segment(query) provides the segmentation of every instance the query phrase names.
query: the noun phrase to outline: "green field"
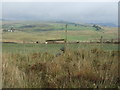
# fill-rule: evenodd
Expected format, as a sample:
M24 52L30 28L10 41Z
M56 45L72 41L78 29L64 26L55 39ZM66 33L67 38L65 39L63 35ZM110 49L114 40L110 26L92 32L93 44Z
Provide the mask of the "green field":
M36 41L45 42L45 40L50 39L56 39L65 38L65 27L66 23L47 22L36 22L18 21L14 22L4 21L2 27L3 25L3 29L11 29L12 26L15 30L15 32L3 32L2 37L3 35L3 42L4 40L8 41L12 40L15 41L13 40L30 41ZM93 40L100 39L100 38L102 35L104 39L114 39L118 38L118 29L115 27L107 27L101 26L102 29L98 30L91 25L83 24L78 24L76 27L74 23L70 24L72 23L67 23L68 25L68 29L67 27L68 33L67 32L68 41L87 40Z
M55 54L59 52L61 52L60 49L60 48L64 47L64 44L14 44L4 43L2 44L3 48L3 54L4 52L7 53L18 53L25 54L29 53L42 52L42 53L47 52ZM108 51L118 51L118 45L116 44L102 44L104 45L98 44L68 44L67 47L68 49L75 50L82 49L86 49L91 50L89 49L97 48Z

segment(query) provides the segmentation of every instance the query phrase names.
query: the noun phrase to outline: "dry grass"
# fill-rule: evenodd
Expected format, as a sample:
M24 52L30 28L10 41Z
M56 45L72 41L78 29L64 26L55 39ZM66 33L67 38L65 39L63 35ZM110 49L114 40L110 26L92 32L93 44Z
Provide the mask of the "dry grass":
M25 80L25 73L21 71L18 67L19 66L14 65L16 64L16 60L15 62L11 60L13 59L8 56L10 55L6 55L4 56L3 57L3 64L2 65L3 75L2 79L3 77L3 84L4 82L3 87L9 88L10 87L16 88L19 87L21 88L24 87L22 88L26 87Z
M81 49L76 51L68 50L63 54L60 56L56 57L53 55L49 53L33 53L25 55L17 54L9 54L3 53L3 65L2 63L3 71L3 87L6 88L6 87L13 88L44 88L42 87L49 88L115 88L119 87L120 84L118 74L118 52L116 51L105 51L95 48L96 49L89 50Z

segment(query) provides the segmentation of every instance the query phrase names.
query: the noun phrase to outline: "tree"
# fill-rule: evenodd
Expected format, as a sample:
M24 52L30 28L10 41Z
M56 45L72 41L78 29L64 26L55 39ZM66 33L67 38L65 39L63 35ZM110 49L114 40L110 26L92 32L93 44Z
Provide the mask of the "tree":
M99 26L94 24L93 27L97 29L95 30L99 30L103 29Z

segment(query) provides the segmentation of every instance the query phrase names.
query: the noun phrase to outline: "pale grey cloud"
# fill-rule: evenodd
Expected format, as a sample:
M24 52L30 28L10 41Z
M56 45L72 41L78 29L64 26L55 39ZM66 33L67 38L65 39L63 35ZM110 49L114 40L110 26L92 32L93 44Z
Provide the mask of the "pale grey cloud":
M50 2L23 2L19 3L13 2L10 3L6 2L8 3L3 3L3 18L13 19L17 19L36 20L62 20L66 21L81 22L95 22L104 23L108 22L117 24L118 16L118 6L117 2L76 2L72 3L68 2L58 3L52 2L48 3Z
M1 0L4 2L118 2L120 0Z

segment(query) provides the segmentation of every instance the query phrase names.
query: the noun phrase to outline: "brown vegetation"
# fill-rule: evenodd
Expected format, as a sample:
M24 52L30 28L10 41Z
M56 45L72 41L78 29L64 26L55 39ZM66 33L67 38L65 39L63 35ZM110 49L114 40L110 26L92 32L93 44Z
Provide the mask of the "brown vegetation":
M2 63L3 71L3 87L16 88L16 87L21 88L44 88L42 87L49 88L115 88L119 87L120 81L119 83L118 66L118 52L116 51L105 51L95 48L96 49L89 50L81 49L76 51L68 50L63 54L57 57L49 53L33 53L24 55L18 54L9 54L3 53L3 65Z

